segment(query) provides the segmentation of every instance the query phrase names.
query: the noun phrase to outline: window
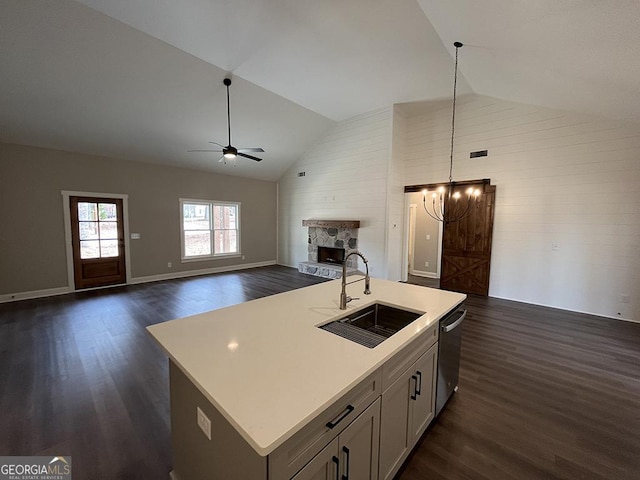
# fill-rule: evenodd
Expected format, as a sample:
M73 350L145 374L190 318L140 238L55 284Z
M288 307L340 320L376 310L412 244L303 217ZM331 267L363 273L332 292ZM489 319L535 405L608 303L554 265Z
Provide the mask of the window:
M215 257L240 255L240 203L180 199L181 214L182 260L189 260L208 259Z

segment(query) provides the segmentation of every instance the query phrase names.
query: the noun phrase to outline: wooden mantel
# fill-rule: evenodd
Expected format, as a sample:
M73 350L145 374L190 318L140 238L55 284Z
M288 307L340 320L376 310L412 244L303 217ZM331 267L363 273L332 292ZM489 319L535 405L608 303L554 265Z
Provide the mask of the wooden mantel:
M311 219L309 220L303 220L302 223L303 226L311 227L332 228L360 228L360 221L354 220L321 220Z

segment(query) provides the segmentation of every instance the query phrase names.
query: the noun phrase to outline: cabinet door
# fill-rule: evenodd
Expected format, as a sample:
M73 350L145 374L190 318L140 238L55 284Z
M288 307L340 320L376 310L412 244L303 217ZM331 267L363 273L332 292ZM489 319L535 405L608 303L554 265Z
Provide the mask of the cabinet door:
M322 450L303 468L291 480L339 480L339 459L337 455L338 449L338 438L336 438L331 442Z
M380 422L380 397L339 435L339 454L341 474L341 480L369 480L378 478L378 462Z
M437 343L415 361L393 385L383 393L381 413L379 478L386 480L393 478L415 444L434 418L435 404L435 380L437 361Z
M395 381L382 396L381 412L379 478L386 480L391 479L397 471L407 454L410 447L409 442L409 430L408 426L410 393L414 392L411 376L413 372L411 368Z
M437 345L433 345L426 353L421 356L410 370L412 377L412 386L410 408L410 426L409 437L411 446L415 443L424 432L433 419L435 410L435 390Z

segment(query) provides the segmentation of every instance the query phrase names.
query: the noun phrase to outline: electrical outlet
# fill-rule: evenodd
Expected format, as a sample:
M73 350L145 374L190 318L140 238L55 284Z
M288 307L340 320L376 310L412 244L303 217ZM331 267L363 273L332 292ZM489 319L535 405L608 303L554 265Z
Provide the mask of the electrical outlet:
M172 268L172 262L168 262L167 265L168 268Z
M208 439L211 440L211 422L209 418L205 415L199 407L197 407L197 423L200 428Z
M430 236L428 233L426 236L426 240L430 240Z
M429 267L430 265L431 264L427 261L426 263L425 261L425 267Z
M560 249L560 244L557 242L553 242L552 245L552 250L556 251Z
M620 297L620 302L623 303L629 303L630 301L630 296L626 294L621 294Z

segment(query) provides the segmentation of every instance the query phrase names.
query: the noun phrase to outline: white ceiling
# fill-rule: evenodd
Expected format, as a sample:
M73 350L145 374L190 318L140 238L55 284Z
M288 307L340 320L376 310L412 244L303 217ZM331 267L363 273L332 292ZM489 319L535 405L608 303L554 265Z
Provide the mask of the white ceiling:
M397 103L433 101L451 96L453 40L466 43L460 54L459 93L475 93L521 102L596 114L640 123L640 2L634 0L423 0L182 0L176 3L153 0L0 0L0 141L19 143L199 169L274 181L337 121ZM221 79L232 72L231 109L233 144L238 147L264 147L263 162L241 160L235 165L218 164L216 154L187 153L187 149L206 149L208 140L226 144L225 90Z

